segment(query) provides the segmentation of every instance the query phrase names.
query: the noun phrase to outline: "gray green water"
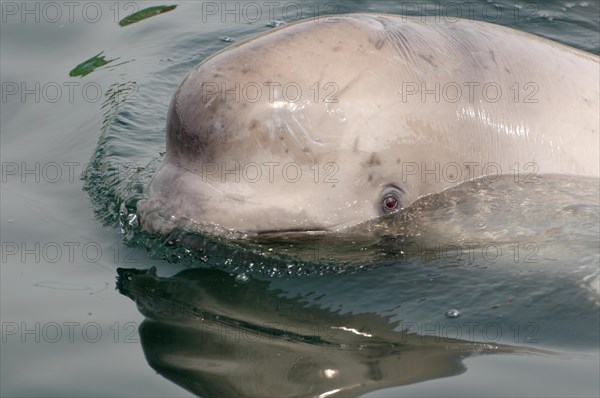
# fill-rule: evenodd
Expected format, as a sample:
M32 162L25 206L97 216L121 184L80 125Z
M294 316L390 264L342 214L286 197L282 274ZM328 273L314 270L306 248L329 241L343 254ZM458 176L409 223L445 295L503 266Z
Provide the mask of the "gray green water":
M2 2L0 59L2 91L0 124L2 168L0 293L1 297L0 396L189 396L191 391L208 396L310 396L340 390L336 395L399 396L599 396L598 232L598 180L550 178L536 190L512 191L531 206L523 215L491 207L475 194L455 212L434 209L416 216L425 230L444 223L442 234L403 249L410 255L375 258L371 250L354 256L369 266L355 272L299 270L302 264L289 267L279 260L216 243L210 252L197 255L144 235L119 214L120 206L132 209L164 149L164 128L167 109L173 92L190 68L211 54L243 38L293 20L298 10L303 17L346 12L415 13L415 2L280 2L272 8L259 1L260 19L240 1L238 12L222 17L223 2L174 2L55 2ZM480 2L466 3L473 17L541 35L596 54L600 53L598 2ZM416 10L453 18L455 9L444 1ZM347 241L321 242L315 255L345 249ZM161 13L159 9L133 14L149 7L177 4L177 8ZM375 246L387 253L399 248L393 240ZM462 256L457 256L453 245L459 232ZM461 312L457 319L444 315L451 308ZM499 196L496 203L509 203L515 196Z

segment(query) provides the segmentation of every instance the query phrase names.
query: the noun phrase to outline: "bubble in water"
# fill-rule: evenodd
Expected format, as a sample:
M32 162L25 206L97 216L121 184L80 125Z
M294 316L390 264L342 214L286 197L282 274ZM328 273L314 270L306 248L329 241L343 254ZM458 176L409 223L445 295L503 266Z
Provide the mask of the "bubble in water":
M245 273L240 273L235 277L235 281L239 283L245 283L249 281L250 279L250 277Z
M451 309L447 311L446 311L445 315L449 318L457 318L460 314L460 312L456 309Z

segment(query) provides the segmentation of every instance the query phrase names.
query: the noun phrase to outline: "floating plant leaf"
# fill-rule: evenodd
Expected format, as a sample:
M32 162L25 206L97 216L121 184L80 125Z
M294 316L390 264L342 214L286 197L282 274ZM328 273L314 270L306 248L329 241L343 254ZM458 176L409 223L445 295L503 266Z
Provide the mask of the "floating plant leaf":
M176 5L169 6L156 6L143 9L128 16L122 19L119 23L120 26L126 26L140 21L172 10L176 8Z
M70 77L80 76L82 77L87 75L92 72L96 69L105 65L115 60L116 59L109 60L105 60L104 55L102 57L103 51L95 56L81 63L71 70L69 74Z

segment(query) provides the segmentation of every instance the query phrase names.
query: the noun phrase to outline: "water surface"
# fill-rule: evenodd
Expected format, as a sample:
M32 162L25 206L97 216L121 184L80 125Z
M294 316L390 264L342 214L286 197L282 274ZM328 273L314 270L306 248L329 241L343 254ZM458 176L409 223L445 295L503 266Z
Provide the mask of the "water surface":
M164 124L171 95L188 71L209 55L251 35L296 19L289 2L280 2L271 15L264 7L262 18L240 13L237 22L209 12L200 2L168 2L81 3L70 18L65 7L60 18L37 2L38 14L22 15L22 3L2 3L0 62L2 87L1 145L2 165L0 303L2 330L0 366L1 396L190 396L192 392L214 395L317 395L327 391L372 396L560 395L598 396L598 191L597 180L552 178L524 190L511 183L512 191L490 204L475 194L462 204L451 192L439 203L453 203L451 209L430 202L423 211L403 215L420 221L421 231L405 231L412 239L402 241L386 235L365 243L369 250L349 250L354 270L329 267L323 273L310 264L329 256L330 241L302 250L301 269L285 264L281 244L274 256L268 246L236 249L211 240L212 251L198 254L141 233L120 210L133 210L164 149ZM499 6L499 17L474 11L473 17L533 33L597 54L600 48L597 2L486 2L472 3L476 10ZM455 16L443 1L428 9L412 9L415 3L354 1L321 3L320 12L379 12ZM127 16L150 7L177 5L165 13L140 14L119 25ZM529 199L529 211L521 213L505 205ZM315 16L314 3L297 3L304 17ZM340 239L332 250L339 254L355 246ZM377 226L382 230L395 227L390 218ZM454 308L461 314L455 319L445 314ZM427 239L415 238L425 231Z

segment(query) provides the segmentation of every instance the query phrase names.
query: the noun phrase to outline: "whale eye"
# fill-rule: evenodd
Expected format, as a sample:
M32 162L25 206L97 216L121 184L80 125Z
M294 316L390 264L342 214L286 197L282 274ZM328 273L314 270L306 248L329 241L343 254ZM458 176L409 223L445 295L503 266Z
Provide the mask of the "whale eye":
M402 196L404 192L401 189L394 186L388 186L383 192L380 203L383 214L388 214L396 211L402 208Z

